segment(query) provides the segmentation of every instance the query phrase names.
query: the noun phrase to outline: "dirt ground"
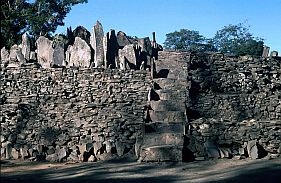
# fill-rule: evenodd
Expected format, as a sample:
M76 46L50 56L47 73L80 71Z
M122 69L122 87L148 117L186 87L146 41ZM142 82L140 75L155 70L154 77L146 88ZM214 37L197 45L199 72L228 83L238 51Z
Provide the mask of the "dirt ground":
M231 160L227 159L207 161L198 161L186 163L161 162L159 163L142 163L118 160L118 161L68 163L59 163L11 161L1 162L1 183L13 183L17 182L24 183L58 182L83 183L104 183L108 182L123 183L179 183L183 183L190 182L194 183L201 182L207 183L216 182L240 182L255 183L257 182L264 183L272 182L281 183L281 158L271 160L264 159L256 160L245 159L243 160Z

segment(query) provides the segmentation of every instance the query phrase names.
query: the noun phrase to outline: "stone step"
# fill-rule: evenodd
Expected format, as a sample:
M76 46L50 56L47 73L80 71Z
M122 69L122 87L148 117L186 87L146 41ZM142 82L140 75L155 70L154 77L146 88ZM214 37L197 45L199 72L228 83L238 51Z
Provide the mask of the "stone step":
M182 90L168 89L162 89L158 90L155 90L155 91L159 97L161 101L162 100L165 100L184 101L186 100L186 90Z
M184 111L182 112L186 111L185 103L183 103L183 101L164 100L160 100L158 101L150 101L150 105L152 109L152 110L157 111Z
M164 123L158 122L155 122L151 123L146 123L145 126L145 133L156 133L154 132L163 133L184 133L184 124L182 123Z
M158 145L177 145L182 146L183 144L183 132L181 133L148 133L144 134L143 141L143 143L142 147L148 147Z
M151 110L149 111L150 119L154 122L184 122L186 121L186 117L185 112L181 111L155 111Z
M156 146L144 147L141 149L140 160L143 161L178 161L182 161L182 146L168 145L159 145L161 146Z
M156 78L158 79L153 79L154 83L155 81L154 87L156 90L159 89L180 89L185 90L185 89L187 86L187 80L185 78L181 79L164 78Z

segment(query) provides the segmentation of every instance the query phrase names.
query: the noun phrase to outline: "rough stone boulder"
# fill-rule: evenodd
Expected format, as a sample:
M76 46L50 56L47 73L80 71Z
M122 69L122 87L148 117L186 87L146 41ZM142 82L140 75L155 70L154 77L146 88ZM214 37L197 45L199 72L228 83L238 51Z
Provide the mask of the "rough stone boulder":
M130 40L126 35L124 32L120 31L117 33L117 41L120 48L122 48L127 45L134 43L131 41Z

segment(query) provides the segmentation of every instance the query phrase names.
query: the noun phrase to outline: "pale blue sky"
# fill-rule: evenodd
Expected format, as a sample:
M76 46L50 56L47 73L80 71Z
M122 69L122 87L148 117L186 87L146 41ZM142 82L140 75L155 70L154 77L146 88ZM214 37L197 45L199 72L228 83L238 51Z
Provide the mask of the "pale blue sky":
M210 38L214 36L217 30L221 29L225 25L242 23L246 21L250 27L250 31L256 37L261 37L265 39L265 44L271 47L271 50L277 50L281 56L281 0L88 0L88 4L80 4L73 7L71 11L67 16L65 20L65 26L58 28L57 33L65 32L67 27L72 26L73 29L80 25L85 26L90 32L97 19L101 22L106 32L112 29L124 31L127 35L141 37L151 36L151 32L155 31L158 43L162 44L165 40L166 34L183 28L199 31L204 36Z

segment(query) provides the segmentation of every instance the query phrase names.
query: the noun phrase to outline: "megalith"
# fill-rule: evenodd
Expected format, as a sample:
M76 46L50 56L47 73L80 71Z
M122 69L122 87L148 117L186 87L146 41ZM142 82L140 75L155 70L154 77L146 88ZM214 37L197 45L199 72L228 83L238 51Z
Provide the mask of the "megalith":
M92 30L92 33L90 43L95 52L94 55L94 67L103 67L104 61L104 49L103 47L104 33L102 25L99 21L97 21Z
M52 45L52 41L47 38L43 36L41 36L37 39L36 43L37 47L37 58L39 65L40 63L43 68L50 68L52 64L53 58L54 49L53 49Z
M120 65L121 70L126 70L127 66L128 65L130 69L136 69L137 65L136 51L135 48L134 44L129 44L131 45L126 45L124 48L119 50L119 54L117 55L119 55Z
M28 61L30 60L30 53L31 47L29 38L27 34L28 33L24 33L22 36L22 53L25 59Z
M89 68L91 65L91 49L87 42L79 37L76 37L73 45L68 47L67 54L67 59L65 59L69 62L68 65L74 67L78 67Z
M110 32L109 32L105 35L103 44L104 49L105 63L105 68L109 68L108 67L112 68L112 69L117 67L118 63L117 65L118 48L119 48L117 40L115 33L115 30L110 30Z

